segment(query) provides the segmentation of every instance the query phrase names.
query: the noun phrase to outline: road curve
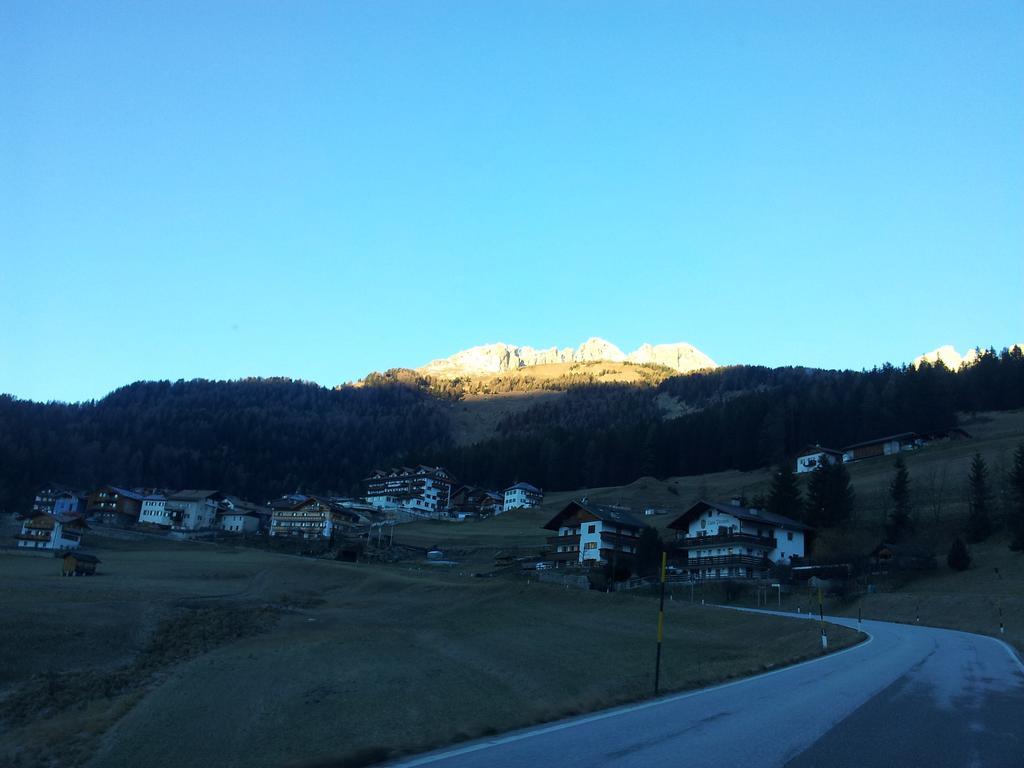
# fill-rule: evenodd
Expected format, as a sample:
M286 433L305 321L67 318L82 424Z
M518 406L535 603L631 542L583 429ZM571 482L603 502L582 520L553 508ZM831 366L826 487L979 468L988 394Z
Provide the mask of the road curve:
M487 766L606 766L618 768L741 766L808 768L919 766L986 766L1011 768L1024 766L1024 666L1007 645L991 637L928 627L827 617L827 621L865 630L870 639L858 646L815 660L742 680L554 723L419 756L394 764L403 767L465 768Z

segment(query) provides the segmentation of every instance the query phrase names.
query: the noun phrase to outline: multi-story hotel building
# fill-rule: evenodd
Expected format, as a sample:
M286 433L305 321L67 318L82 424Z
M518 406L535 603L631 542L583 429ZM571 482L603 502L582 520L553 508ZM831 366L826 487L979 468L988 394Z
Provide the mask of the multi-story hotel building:
M453 477L443 468L420 465L414 468L404 467L385 470L375 470L366 480L366 500L372 505L379 508L393 508L398 507L426 514L442 514L449 508L454 481Z
M86 506L86 499L84 494L56 483L51 483L38 491L33 499L32 510L33 514L41 513L58 515L75 514L81 514L85 512Z
M138 521L142 500L142 494L132 490L111 486L104 486L90 493L87 498L86 515L91 520L96 520L106 525L126 527Z
M334 536L351 532L354 526L362 522L361 516L356 512L332 501L315 496L291 495L271 503L270 536L306 539L317 539L330 541Z

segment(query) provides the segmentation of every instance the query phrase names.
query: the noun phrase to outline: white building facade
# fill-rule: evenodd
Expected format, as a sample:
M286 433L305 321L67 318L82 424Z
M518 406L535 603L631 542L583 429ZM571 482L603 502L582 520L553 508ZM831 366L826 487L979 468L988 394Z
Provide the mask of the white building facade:
M255 505L233 496L226 496L220 503L220 507L218 519L218 527L225 532L240 534L254 534L266 529L271 515L270 510Z
M790 564L806 556L807 533L812 529L798 521L761 510L743 507L737 498L730 504L700 501L667 526L677 532L675 548L686 553L685 568L693 580L716 579L746 579L765 578L772 564Z
M214 528L220 507L220 501L224 497L220 492L211 490L184 490L168 495L164 509L171 521L172 528L177 531L193 531Z
M172 526L172 520L166 508L167 500L166 496L159 494L151 494L144 497L143 498L140 510L139 522L168 527Z
M24 521L20 532L16 537L18 548L57 550L77 549L80 545L86 525L79 515L67 516L42 513L33 515Z
M311 496L302 498L293 504L281 503L274 504L269 531L269 536L307 539L319 539L329 541L336 535L348 533L361 519L359 514L329 500Z
M825 464L835 464L843 462L843 452L818 446L810 446L796 456L796 462L795 473L802 473L811 472Z
M543 491L529 483L520 482L504 490L502 511L506 512L515 509L536 507L543 502Z
M363 482L367 484L366 499L368 503L379 509L400 508L426 515L440 515L448 509L454 485L454 478L444 468L420 465L413 468L408 467L394 468L387 470L377 470Z
M571 565L594 565L616 561L628 564L635 557L640 534L646 525L625 508L590 503L585 500L571 502L543 527L558 534L547 539L552 551L545 557L554 562L556 567Z

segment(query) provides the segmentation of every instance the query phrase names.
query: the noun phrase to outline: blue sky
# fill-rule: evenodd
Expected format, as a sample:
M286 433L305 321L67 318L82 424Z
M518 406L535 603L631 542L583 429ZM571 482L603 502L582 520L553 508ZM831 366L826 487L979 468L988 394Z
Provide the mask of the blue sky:
M910 357L943 344L1000 346L1024 339L1024 4L1017 2L404 2L2 3L0 22L0 391L38 400L93 398L137 379L284 375L332 385L392 366L414 366L486 342L571 346L598 334L628 351L643 342L690 341L720 363L800 364L859 368Z

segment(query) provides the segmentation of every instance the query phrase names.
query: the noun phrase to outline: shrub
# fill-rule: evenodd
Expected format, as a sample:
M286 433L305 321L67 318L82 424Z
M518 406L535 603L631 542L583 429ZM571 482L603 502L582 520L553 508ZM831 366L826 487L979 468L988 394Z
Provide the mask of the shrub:
M958 536L954 540L947 556L947 563L951 569L959 572L967 570L970 566L971 558L966 545L962 538Z

